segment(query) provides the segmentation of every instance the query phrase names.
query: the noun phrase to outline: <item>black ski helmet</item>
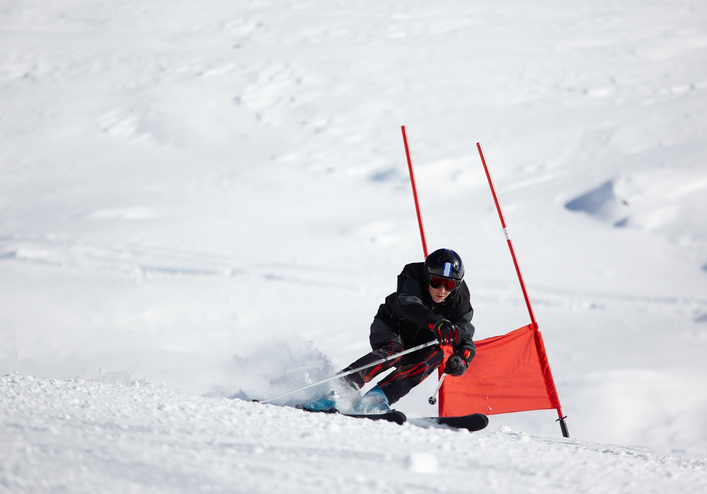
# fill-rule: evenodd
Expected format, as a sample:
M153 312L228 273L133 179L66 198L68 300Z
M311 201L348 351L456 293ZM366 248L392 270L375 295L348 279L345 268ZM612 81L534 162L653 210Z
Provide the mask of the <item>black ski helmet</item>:
M459 255L451 249L438 249L430 254L427 258L425 264L428 276L433 275L458 281L463 279L465 271L463 263Z

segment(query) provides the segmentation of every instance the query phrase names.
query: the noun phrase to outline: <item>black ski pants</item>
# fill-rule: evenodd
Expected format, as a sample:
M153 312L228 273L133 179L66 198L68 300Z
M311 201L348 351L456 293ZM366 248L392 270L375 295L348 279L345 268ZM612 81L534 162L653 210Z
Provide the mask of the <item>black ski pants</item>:
M395 359L390 360L347 376L347 381L353 386L359 389L383 372L394 367L396 369L378 383L388 398L391 404L397 402L413 388L426 379L444 360L444 351L438 346L430 346ZM400 336L376 318L371 328L371 342L373 351L365 355L348 366L343 372L357 368L398 353L404 350L403 342ZM410 348L426 342L424 339L406 346Z

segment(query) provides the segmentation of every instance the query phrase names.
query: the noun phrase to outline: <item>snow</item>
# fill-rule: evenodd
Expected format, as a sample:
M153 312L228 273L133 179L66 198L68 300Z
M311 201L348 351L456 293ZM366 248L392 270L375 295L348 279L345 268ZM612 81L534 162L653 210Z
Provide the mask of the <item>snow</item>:
M159 386L126 385L68 379L60 380L9 374L0 379L4 432L17 431L0 445L3 459L2 486L8 492L260 492L307 490L345 492L456 492L460 486L492 492L674 492L676 487L687 492L702 492L707 486L707 459L682 456L668 456L644 449L602 445L578 440L536 437L506 429L473 433L442 428L433 429L348 418L238 400L212 399L174 392Z
M696 0L599 2L510 0L500 4L454 0L395 3L304 0L130 2L73 0L0 5L0 400L0 492L187 492L202 491L261 492L319 489L341 492L444 492L464 486L489 492L706 492L707 413L707 238L706 207L707 7ZM465 259L479 340L527 325L528 317L476 149L482 142L540 327L572 438L561 439L553 410L492 416L487 431L472 433L368 422L227 398L267 398L332 374L367 351L368 325L403 265L422 257L399 126L407 128L429 247L453 247ZM412 418L434 413L427 401L436 384L431 378L397 405Z

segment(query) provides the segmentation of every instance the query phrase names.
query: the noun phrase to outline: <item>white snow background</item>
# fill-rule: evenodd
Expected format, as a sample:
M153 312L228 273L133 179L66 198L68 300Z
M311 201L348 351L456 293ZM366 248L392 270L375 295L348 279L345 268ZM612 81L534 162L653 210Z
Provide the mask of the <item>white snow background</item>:
M4 1L0 8L0 492L453 492L707 492L707 220L707 4L696 0L551 1L543 0L401 2L321 0ZM491 416L488 430L476 433L371 422L249 402L246 398L266 398L331 374L367 351L368 325L403 265L423 259L400 129L407 126L429 248L452 247L465 259L479 340L527 325L528 316L474 143L482 142L545 343L572 439L562 439L554 410ZM430 378L397 405L412 418L435 413L427 400L437 382Z

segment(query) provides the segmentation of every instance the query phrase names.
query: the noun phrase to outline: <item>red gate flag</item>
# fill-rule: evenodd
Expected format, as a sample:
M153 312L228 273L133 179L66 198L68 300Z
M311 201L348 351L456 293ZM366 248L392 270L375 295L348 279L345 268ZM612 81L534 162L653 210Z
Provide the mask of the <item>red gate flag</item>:
M476 342L477 353L465 374L460 377L447 376L440 390L439 416L459 416L473 413L496 414L545 409L560 409L559 399L547 360L541 334L533 325L528 325L502 336L492 337ZM445 347L448 355L452 353L449 347Z

